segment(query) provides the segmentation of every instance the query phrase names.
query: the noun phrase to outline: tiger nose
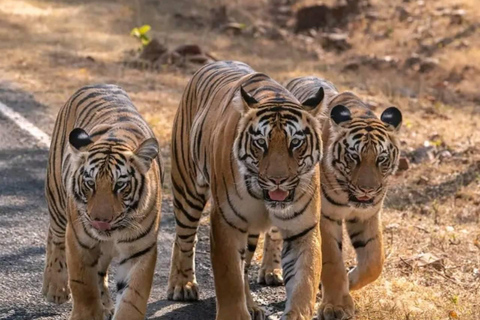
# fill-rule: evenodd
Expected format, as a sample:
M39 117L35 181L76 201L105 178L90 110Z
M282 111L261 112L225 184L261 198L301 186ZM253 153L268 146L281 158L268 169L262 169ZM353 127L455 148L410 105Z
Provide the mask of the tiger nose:
M365 193L371 193L375 191L375 189L371 187L360 187L360 190Z
M276 185L280 185L286 181L287 179L288 178L280 177L271 177L270 180L273 181Z

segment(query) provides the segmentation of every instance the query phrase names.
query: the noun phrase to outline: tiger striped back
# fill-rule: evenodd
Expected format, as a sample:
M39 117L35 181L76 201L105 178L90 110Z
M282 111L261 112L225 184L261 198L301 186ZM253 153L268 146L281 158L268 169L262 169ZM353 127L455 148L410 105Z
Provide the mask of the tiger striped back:
M296 78L289 80L286 85L286 89L290 91L296 98L302 101L310 97L321 88L323 88L325 96L322 101L321 110L321 115L328 117L327 112L328 106L330 102L338 93L338 91L334 84L327 80L313 76L309 76L307 77L302 77Z
M206 201L212 197L212 258L217 300L217 319L229 319L233 313L247 318L249 311L257 317L263 312L253 301L249 293L248 282L242 275L244 261L256 249L246 245L249 234L253 237L271 224L278 226L287 243L282 260L290 269L287 286L288 303L285 311L311 316L316 288L308 286L300 296L298 288L306 284L299 279L314 279L319 276L321 261L318 227L318 172L316 165L322 156L319 121L314 117L320 109L316 107L323 98L323 89L317 92L301 103L288 91L265 74L257 73L242 62L222 61L203 66L192 78L186 88L174 122L172 137L172 178L174 201L174 210L177 226L172 259L168 293L169 299L178 300L198 300L198 287L195 276L194 255L197 228ZM304 256L298 256L303 250L310 252ZM310 113L304 110L310 106Z
M117 312L132 314L132 319L140 319L137 310L144 313L152 282L156 253L156 240L160 218L162 167L158 154L159 146L153 133L122 88L112 85L92 85L80 89L71 97L60 111L55 124L49 157L45 190L50 217L43 291L49 301L61 303L68 299L70 286L74 303L73 317L81 315L93 319L105 313L113 313L113 304L108 293L107 272L108 266L115 253L121 260L117 285L119 296L129 300L130 292L119 290L127 286L133 290L139 290L143 298L130 299L132 305L128 306L120 301L117 305ZM139 272L143 272L143 276L134 276ZM65 255L65 243L68 249ZM69 286L66 278L70 278Z

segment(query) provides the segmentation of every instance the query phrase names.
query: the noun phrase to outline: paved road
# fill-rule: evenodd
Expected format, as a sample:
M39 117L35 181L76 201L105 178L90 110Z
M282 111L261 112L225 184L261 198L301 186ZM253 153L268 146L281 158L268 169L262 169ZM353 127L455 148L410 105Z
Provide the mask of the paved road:
M42 275L45 256L45 247L44 242L47 228L48 216L43 194L43 188L48 151L36 142L34 138L23 131L0 113L0 319L18 320L23 319L67 319L71 306L70 302L59 306L46 303L41 295ZM197 248L197 275L201 290L201 302L189 304L173 303L166 299L166 288L171 249L174 233L174 224L171 201L164 198L162 224L158 244L159 253L154 281L154 285L148 307L148 319L214 319L215 305L211 267L209 259L208 226L202 226L199 233L199 244ZM36 102L31 95L11 88L7 89L4 83L0 83L0 100L23 115L49 134L53 127L54 117L48 114L48 109ZM284 293L282 288L266 288L253 284L253 293L261 305L268 305L268 313L277 313L283 306ZM256 270L252 270L252 280ZM115 288L112 281L111 288Z

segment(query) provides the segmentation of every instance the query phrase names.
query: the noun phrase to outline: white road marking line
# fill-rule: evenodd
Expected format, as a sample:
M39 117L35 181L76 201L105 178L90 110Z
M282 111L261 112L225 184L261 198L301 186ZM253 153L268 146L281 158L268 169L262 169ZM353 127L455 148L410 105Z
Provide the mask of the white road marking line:
M27 132L40 142L42 144L49 148L51 143L51 139L49 135L44 132L36 126L21 115L6 105L0 102L0 112L15 123L19 127L23 130Z

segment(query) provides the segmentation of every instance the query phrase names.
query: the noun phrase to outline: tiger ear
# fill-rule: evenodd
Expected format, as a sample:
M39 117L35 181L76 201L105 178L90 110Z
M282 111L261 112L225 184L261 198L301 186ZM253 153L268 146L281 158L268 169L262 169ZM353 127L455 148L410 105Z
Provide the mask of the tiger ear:
M397 108L393 106L384 110L382 114L381 115L381 121L388 125L386 126L394 131L399 131L400 128L402 123L402 115L401 111Z
M352 120L351 114L350 110L346 107L342 105L338 105L334 107L333 107L330 113L330 117L336 125L340 125L345 122Z
M134 153L135 157L146 169L145 171L147 171L150 167L152 161L158 154L159 150L159 146L157 140L154 138L150 138L141 143L140 146L136 149Z
M306 110L315 116L318 114L321 108L321 102L323 101L324 97L324 91L323 87L320 87L319 89L314 95L307 98L303 101L301 103L305 110Z
M75 128L70 132L69 137L69 142L73 149L77 151L84 151L89 144L93 143L88 133L84 130L80 128Z
M244 90L243 86L240 86L239 94L236 95L232 101L232 102L237 110L238 111L242 114L246 113L249 109L254 108L256 108L257 103L259 102L248 93Z

